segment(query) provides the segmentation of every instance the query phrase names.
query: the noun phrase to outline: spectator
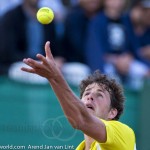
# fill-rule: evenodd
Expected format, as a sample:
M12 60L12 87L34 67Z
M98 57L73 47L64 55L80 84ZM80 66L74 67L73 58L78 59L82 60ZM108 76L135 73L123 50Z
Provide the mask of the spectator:
M38 4L39 0L24 0L22 4L19 5L13 9L9 11L3 16L1 20L1 24L0 47L0 63L1 67L0 72L6 74L9 68L9 67L13 62L20 61L25 57L30 57L34 58L35 54L38 53L43 53L42 49L46 40L51 40L51 43L54 50L54 57L62 55L59 52L61 51L57 51L57 47L55 46L59 45L57 42L56 38L55 29L55 24L54 20L51 24L47 25L42 25L37 21L36 17L36 13L39 8L38 9Z
M137 44L135 55L136 53L137 58L143 62L150 68L150 1L146 0L145 0L141 2L137 2L132 8L130 12L130 16L134 30L135 35L135 39Z
M17 5L21 3L22 0L0 0L0 17L9 10L13 8Z
M52 0L41 0L39 4L41 7L47 6L48 7L49 7L54 11L55 15L56 30L58 38L59 38L61 39L63 35L64 30L64 26L63 23L64 25L64 20L66 16L67 12L67 9L64 5L62 1L63 0L54 0L56 1Z
M85 61L85 57L84 46L86 35L86 30L89 22L91 18L97 14L101 9L102 4L102 0L79 0L79 4L71 9L70 12L66 18L65 25L64 39L63 43L65 52L66 50L65 57L66 57L68 62L77 62L86 63Z
M128 14L124 14L124 9L126 5L126 0L105 0L104 3L104 10L101 14L100 12L96 17L94 17L89 26L89 28L86 45L86 55L87 61L92 70L100 69L107 74L117 79L121 82L130 86L134 76L143 76L147 73L147 67L141 63L135 60L134 59L133 55L131 55L132 51L134 51L134 44L136 43L131 42L131 40L134 35L134 33L132 36L133 30L131 33L131 26L132 28L129 18ZM136 88L138 87L134 87L132 88ZM142 71L142 75L141 74Z

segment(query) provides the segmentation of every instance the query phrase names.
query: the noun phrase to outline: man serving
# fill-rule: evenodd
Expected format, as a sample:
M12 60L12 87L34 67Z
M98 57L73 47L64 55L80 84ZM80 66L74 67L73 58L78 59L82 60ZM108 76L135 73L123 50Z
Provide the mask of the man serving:
M80 143L76 150L135 150L135 136L133 130L129 127L121 122L117 121L122 113L124 108L124 99L123 92L121 86L112 79L108 78L107 76L102 74L98 71L96 71L86 79L81 82L80 86L81 92L80 96L81 100L76 96L74 94L71 89L68 85L56 64L55 63L53 56L50 49L50 42L46 42L45 46L45 50L46 56L40 55L42 54L37 54L37 58L41 61L32 60L34 59L28 58L22 61L32 68L27 68L23 67L22 70L30 73L34 73L46 78L49 82L54 91L67 118L73 128L80 130L84 133L85 140Z

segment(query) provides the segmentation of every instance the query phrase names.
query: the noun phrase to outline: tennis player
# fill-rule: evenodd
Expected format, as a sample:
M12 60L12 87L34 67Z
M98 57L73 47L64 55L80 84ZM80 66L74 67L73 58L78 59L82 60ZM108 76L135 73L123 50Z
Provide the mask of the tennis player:
M66 116L73 128L80 130L84 133L84 140L79 145L76 150L135 150L136 148L135 139L135 135L132 129L126 125L118 121L117 121L122 113L124 108L124 97L123 92L121 86L112 79L110 79L105 75L102 74L98 71L96 71L86 79L82 81L80 85L81 93L81 100L75 96L71 89L68 85L56 64L55 63L53 56L50 49L50 42L48 41L45 45L45 49L46 57L40 54L37 54L37 58L41 61L37 61L30 58L23 59L23 62L32 68L25 67L21 68L22 70L30 73L34 73L44 77L48 80L55 93Z

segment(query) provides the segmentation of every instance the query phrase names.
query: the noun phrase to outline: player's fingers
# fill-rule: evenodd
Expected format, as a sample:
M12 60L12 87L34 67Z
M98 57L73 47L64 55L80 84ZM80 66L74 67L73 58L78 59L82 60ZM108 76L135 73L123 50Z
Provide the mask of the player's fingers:
M31 68L22 67L21 70L27 72L31 73L35 73L35 70Z
M41 54L37 54L36 57L41 61L44 63L48 63L47 62L46 58L42 55Z
M29 66L33 68L40 68L41 67L41 63L38 62L30 58L26 58L28 59L23 59L23 62Z
M45 45L45 48L46 58L53 59L53 56L51 52L50 46L50 42L48 40Z

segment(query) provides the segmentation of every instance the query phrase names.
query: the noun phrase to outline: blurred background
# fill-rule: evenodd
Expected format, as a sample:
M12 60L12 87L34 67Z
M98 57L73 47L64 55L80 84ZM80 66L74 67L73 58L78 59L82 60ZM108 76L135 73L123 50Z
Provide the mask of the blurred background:
M16 149L28 149L32 145L44 147L50 145L52 150L56 146L62 146L63 148L74 149L83 138L83 136L80 131L72 129L65 117L56 97L46 79L38 76L22 72L20 69L23 66L22 59L28 57L36 59L35 56L38 52L44 54L44 45L47 40L51 41L52 52L55 60L61 71L74 92L79 95L78 85L82 79L97 69L115 79L123 85L126 99L125 110L120 120L132 127L135 132L136 136L137 149L144 150L150 150L149 140L150 138L150 132L149 128L150 124L149 110L150 103L149 99L150 95L150 0L0 0L0 146L17 146ZM55 17L52 23L45 25L40 24L36 18L36 14L39 8L44 6L50 8L54 11Z

